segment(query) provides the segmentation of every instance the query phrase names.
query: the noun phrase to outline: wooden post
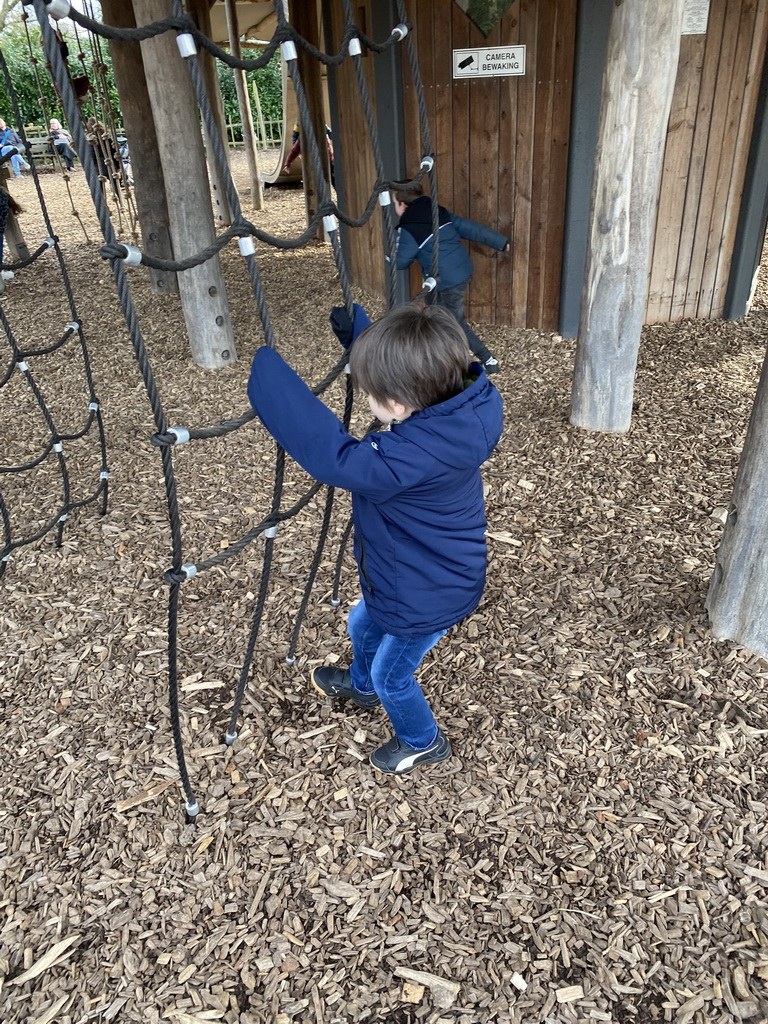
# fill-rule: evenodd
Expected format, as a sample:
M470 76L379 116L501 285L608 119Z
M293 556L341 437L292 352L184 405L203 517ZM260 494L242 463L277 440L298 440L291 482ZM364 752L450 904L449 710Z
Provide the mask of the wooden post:
M225 111L218 78L216 58L206 50L200 48L199 53L202 75L213 113L226 154L230 153ZM232 224L233 216L206 127L202 124L206 142L205 148L208 171L213 196L215 221L220 226L228 226ZM188 0L188 8L198 27L210 39L212 35L211 26L210 9L208 0Z
M196 254L214 242L215 231L199 116L193 88L178 48L176 34L167 32L141 42L148 89L157 133L159 154L164 176L175 259L180 260ZM234 339L223 276L218 255L202 264L178 274L179 288L191 351L195 363L205 368L219 368L236 362ZM166 18L170 13L169 0L133 0L137 24L142 25Z
M764 658L768 658L768 503L768 355L764 362L722 538L706 602L714 638L737 641Z
M325 115L323 102L321 68L319 63L301 47L298 51L298 69L310 111L312 125L300 124L302 173L308 223L317 212L321 196L320 183L315 181L314 174L307 144L307 130L314 129L326 180L330 181L330 166L325 133ZM291 7L291 20L302 37L320 47L320 29L316 4L293 1ZM324 237L321 228L317 236Z
M174 259L169 227L169 219L162 168L159 158L156 132L146 83L140 46L138 42L109 41L109 45L124 127L129 141L136 205L142 236L142 247L148 255L162 259ZM134 28L136 23L131 4L118 0L103 0L101 6L104 23L121 28ZM151 289L154 293L178 293L177 275L173 272L148 269Z
M254 81L252 88L252 94L257 113L257 118L259 125L259 134L261 145L263 149L267 147L267 137L265 124L258 89Z
M592 430L624 432L630 428L636 364L646 307L654 223L669 114L676 75L685 0L649 4L642 0L625 0L613 7L602 93L600 126L592 191L590 239L582 298L572 391L571 423Z
M16 257L19 261L27 259L30 253L15 214L8 208L3 238L8 252ZM0 165L0 180L9 192L10 173L8 169L10 160Z
M246 155L249 176L252 208L257 211L263 209L263 194L254 142L253 122L248 93L245 71L235 68L233 72L240 114L244 147ZM238 19L234 0L225 0L225 7L230 49L233 56L239 59L241 54Z

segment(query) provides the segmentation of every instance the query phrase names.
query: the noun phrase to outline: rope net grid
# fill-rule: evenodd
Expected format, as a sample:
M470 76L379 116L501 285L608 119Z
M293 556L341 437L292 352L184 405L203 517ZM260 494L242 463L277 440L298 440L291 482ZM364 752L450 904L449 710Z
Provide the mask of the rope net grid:
M299 634L332 528L336 494L288 466L285 454L279 447L274 457L269 508L253 526L238 537L220 539L217 550L192 562L188 537L195 532L184 523L179 485L194 459L185 457L200 440L225 439L255 418L250 409L214 426L178 425L170 422L158 388L124 266L136 264L182 272L215 257L227 246L237 244L243 258L266 345L277 346L257 252L251 240L283 250L307 246L322 225L329 239L344 306L352 316L353 298L337 224L362 227L380 208L388 267L393 267L396 241L389 191L394 182L386 180L376 124L361 62L363 46L378 53L404 42L419 102L423 152L430 153L429 132L419 73L402 3L398 4L400 21L383 45L368 39L356 25L349 0L344 1L345 28L339 52L328 56L300 37L288 23L282 3L275 3L278 30L259 62L238 60L218 49L195 28L184 14L180 0L173 0L173 18L133 30L112 29L73 9L65 13L96 38L143 39L168 31L176 32L234 221L209 248L186 260L158 261L117 239L95 155L89 146L78 103L43 0L33 0L48 62L84 168L104 239L101 255L110 263L124 317L156 427L150 439L160 456L171 536L169 564L162 575L168 590L168 693L175 752L189 820L194 820L200 810L186 765L179 700L179 656L184 654L179 622L182 589L188 581L209 569L223 570L235 581L239 575L232 560L261 541L260 573L252 580L248 598L253 604L249 635L223 740L233 745L272 581L273 565L284 560L276 540L281 526L308 508L322 509L322 520L311 557L302 556L306 575L285 661L295 662ZM210 107L197 56L198 45L235 67L250 68L268 60L279 46L295 89L301 123L307 127L305 157L320 188L319 206L308 228L294 239L272 236L244 218L218 127ZM102 514L106 513L108 471L101 409L93 386L88 352L62 256L51 227L49 240L38 253L54 248L73 315L64 337L29 354L42 359L59 352L70 337L78 339L90 399L83 427L66 433L56 422L35 382L24 352L0 306L0 316L11 348L5 384L15 372L24 374L49 434L35 462L55 457L61 479L62 505L55 516L34 534L16 538L5 503L0 497L0 513L4 535L0 573L15 548L34 543L55 528L59 545L71 512L99 499ZM363 213L358 218L343 210L333 198L323 170L321 141L314 136L308 100L298 71L297 46L329 66L352 60L378 175ZM91 494L79 501L72 500L65 445L84 436L94 427L101 443L101 469ZM343 385L341 418L349 428L352 416L352 394L345 368L347 355L336 350L335 364L322 380L313 383L313 392L323 395L336 382ZM351 531L348 510L341 525L333 528L340 541L333 565L330 605L338 605L344 555ZM437 195L433 160L425 157L415 182L429 174L431 196ZM32 465L2 466L5 475L32 470ZM389 270L389 306L395 305L395 275ZM11 91L10 77L0 54L1 68ZM38 197L45 211L44 197L36 177ZM437 204L433 198L433 222L437 224ZM434 245L433 276L439 253Z

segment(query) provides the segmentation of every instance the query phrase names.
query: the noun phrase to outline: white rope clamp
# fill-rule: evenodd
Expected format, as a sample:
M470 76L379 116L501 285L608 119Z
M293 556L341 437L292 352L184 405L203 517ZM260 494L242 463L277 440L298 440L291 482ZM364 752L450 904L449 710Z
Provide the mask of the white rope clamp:
M268 528L264 531L264 535L265 539L274 539L277 535L278 530L278 526L275 525Z
M181 567L181 571L185 576L186 579L190 579L194 577L197 573L197 566L193 563L184 563Z
M295 44L291 39L280 43L281 52L283 60L287 62L293 60L297 60L297 53Z
M385 207L391 205L391 194L388 189L379 194L378 198L379 206Z
M190 33L180 33L177 37L177 46L182 57L185 58L196 55L197 50L194 38Z
M63 513L59 518L58 522L63 522L67 521L68 517L68 513Z
M186 443L190 440L190 434L188 428L178 427L169 427L167 432L175 436L174 446Z
M400 41L405 38L408 34L409 29L406 24L401 23L396 26L392 29L391 35L396 41Z
M77 331L80 327L80 323L76 321L70 321L66 326L67 330Z
M420 169L423 169L427 171L432 171L434 164L434 159L432 155L427 155L422 158L420 165Z
M334 214L323 216L323 225L326 232L331 233L338 230L338 220Z
M46 13L55 20L59 20L68 17L71 9L71 6L68 0L49 0L47 7Z
M199 802L195 801L192 803L186 801L185 806L186 812L189 818L193 818L197 816L200 812Z
M29 366L26 361L23 360L16 363L17 367L22 373L27 373L29 370Z
M53 451L57 453L59 453L63 452L63 445L59 442L55 442L53 445Z
M44 239L42 244L48 247L48 248L52 248L55 244L55 239L50 236Z
M248 235L249 236L242 236L238 238L238 245L240 253L243 257L246 257L255 254L256 250L254 241L252 236Z
M95 412L99 410L100 406L98 402L94 400L94 402L89 403L88 410L91 412Z
M126 255L123 259L124 264L128 266L137 266L141 264L142 254L140 249L134 246L123 243L127 251Z
M350 39L348 48L348 52L350 56L360 56L362 52L362 48L358 37L356 35Z
M431 292L436 288L437 282L435 278L430 276L424 279L423 283L423 287L425 291Z
M104 470L100 472L100 480L108 480L109 478L109 472L106 470Z

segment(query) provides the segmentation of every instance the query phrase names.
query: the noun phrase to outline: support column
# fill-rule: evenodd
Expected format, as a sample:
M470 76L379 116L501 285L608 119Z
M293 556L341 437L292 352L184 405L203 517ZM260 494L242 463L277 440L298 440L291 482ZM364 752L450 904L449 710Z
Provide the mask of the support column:
M124 128L129 142L134 183L133 187L142 237L142 248L148 255L161 259L174 259L163 175L158 152L157 137L145 77L140 43L111 40L109 44L115 82L119 97ZM102 0L101 6L104 23L119 28L134 28L136 24L132 5L121 0ZM178 287L175 273L147 268L152 291L156 293L177 293Z
M744 446L737 473L729 510L706 602L713 637L720 639L729 639L739 642L764 658L768 658L768 514L768 356L764 363Z
M203 78L213 114L223 143L225 152L229 154L229 143L224 106L219 83L216 58L206 50L200 48L199 56ZM207 165L213 198L216 225L223 228L232 224L233 216L206 127L203 122ZM195 21L198 27L208 38L212 38L209 0L186 0L190 15Z
M254 142L253 120L248 93L245 70L234 68L233 72L241 120L244 147L247 161L250 186L252 208L257 211L263 209L263 194ZM235 0L225 0L225 4L230 50L234 57L241 59L241 51L238 21Z
M179 52L176 33L167 32L140 43L146 74L146 80L157 133L159 157L163 170L175 259L180 260L194 255L213 243L215 236L214 223L198 109L188 71ZM219 257L215 256L203 264L178 274L180 296L193 360L201 367L214 369L236 362L234 338ZM141 26L170 16L169 0L132 0L137 23Z
M573 379L571 423L592 430L625 432L630 428L636 366L647 301L653 233L668 121L677 69L685 0L667 0L662 4L649 4L642 0L627 0L613 7L602 92L600 125L592 193L590 236Z
M298 69L310 111L312 125L300 124L302 172L308 223L314 217L318 209L321 197L320 183L315 180L307 142L307 131L313 129L316 137L326 180L330 182L330 166L325 133L325 115L323 102L321 69L319 63L302 48L298 48ZM316 4L292 1L290 12L291 21L301 36L320 48L320 29ZM321 229L318 237L324 237Z

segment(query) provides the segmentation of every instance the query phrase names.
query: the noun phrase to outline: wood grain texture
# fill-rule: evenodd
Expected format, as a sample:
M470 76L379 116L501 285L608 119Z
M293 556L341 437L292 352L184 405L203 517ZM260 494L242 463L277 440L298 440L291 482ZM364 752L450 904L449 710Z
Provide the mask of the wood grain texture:
M601 104L602 108L593 187L590 237L573 380L571 423L588 429L621 432L630 429L635 371L646 305L658 186L661 174L665 139L678 62L684 0L651 10L638 0L629 0L615 9L611 23Z

